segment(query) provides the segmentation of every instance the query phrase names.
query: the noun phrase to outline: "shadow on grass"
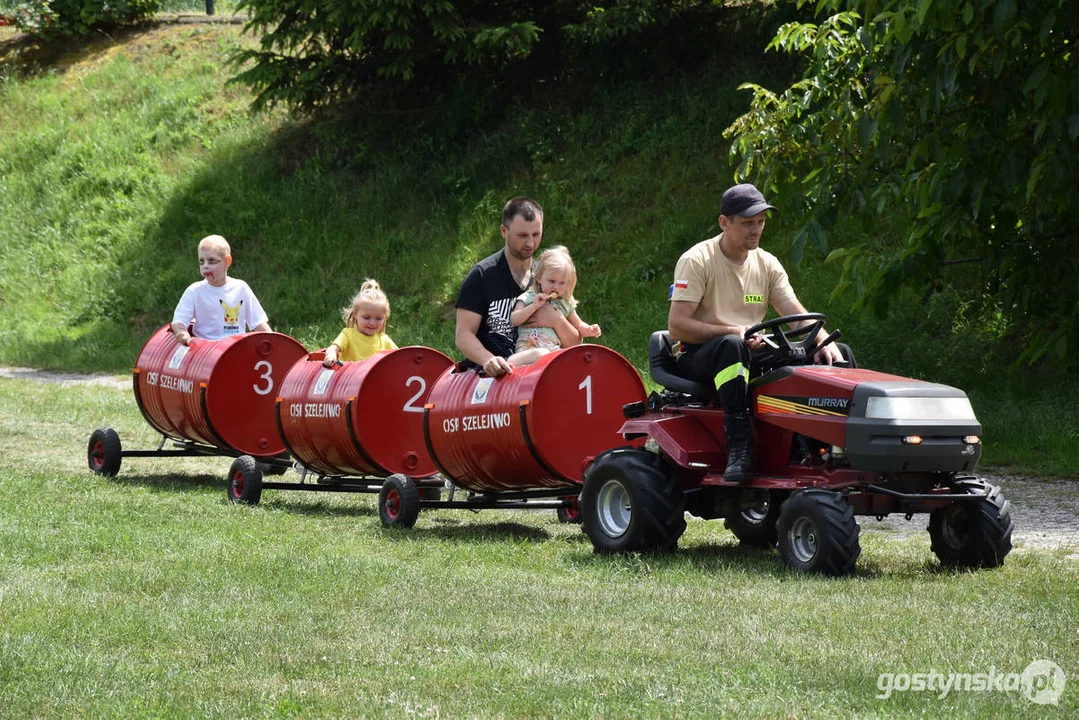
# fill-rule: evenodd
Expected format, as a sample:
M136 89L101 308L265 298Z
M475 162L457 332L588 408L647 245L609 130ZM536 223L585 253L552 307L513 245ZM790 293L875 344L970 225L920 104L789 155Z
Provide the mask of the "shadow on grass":
M671 571L690 571L700 573L726 574L735 573L776 578L793 582L826 582L853 583L863 581L895 580L902 579L936 582L949 582L960 576L993 571L943 567L935 558L928 558L923 561L897 564L882 563L876 558L863 555L858 559L853 574L837 577L814 573L805 573L788 567L777 550L773 548L761 548L730 543L706 543L697 545L683 546L672 552L615 554L596 553L587 548L572 552L569 557L574 566L607 567L622 572L628 571L643 574ZM588 540L582 537L582 544Z
M511 521L506 521L487 523L470 523L451 518L435 518L434 523L408 529L392 530L386 533L386 538L392 541L398 541L413 538L430 538L466 544L511 540L517 542L525 541L540 542L552 539L551 534L542 528Z
M175 473L171 473L163 475L120 475L110 480L117 485L127 485L147 488L153 491L178 492L184 492L193 489L219 489L224 492L226 481L225 475L211 475L207 474L191 475Z
M377 516L378 512L376 508L366 504L350 504L344 505L330 504L321 493L319 499L312 502L298 502L294 500L294 496L279 496L277 492L291 492L293 491L265 490L263 500L267 499L266 493L272 493L272 506L275 510L279 510L296 516L319 517L365 517Z
M53 40L43 40L27 34L14 34L0 41L0 66L16 67L23 73L32 76L48 72L64 72L77 63L105 56L112 47L130 42L163 24L155 21L108 29L86 38L60 38Z
M682 547L670 552L615 554L601 553L585 549L570 554L571 561L578 566L609 567L623 571L627 570L648 573L671 570L689 570L702 573L718 573L743 572L772 577L782 577L789 573L777 552L771 549L750 547L734 544L708 543ZM582 543L587 541L582 534Z

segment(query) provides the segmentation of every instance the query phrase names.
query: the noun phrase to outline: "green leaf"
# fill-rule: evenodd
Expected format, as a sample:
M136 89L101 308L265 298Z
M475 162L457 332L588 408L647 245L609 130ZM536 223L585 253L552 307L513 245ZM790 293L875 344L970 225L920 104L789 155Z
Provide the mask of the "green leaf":
M956 38L955 47L957 55L961 60L965 58L967 45L967 34L961 34Z
M919 25L924 24L926 16L932 4L933 0L920 0L920 1L917 13L917 21Z
M917 218L922 219L938 214L943 210L943 205L939 202L935 202L924 208L918 213Z
M998 37L1002 37L1006 33L1014 18L1016 10L1016 5L1015 0L998 0L994 13L993 22L994 32Z
M1044 62L1035 67L1034 71L1030 74L1023 88L1023 92L1029 92L1040 86L1044 81L1049 71L1048 64Z

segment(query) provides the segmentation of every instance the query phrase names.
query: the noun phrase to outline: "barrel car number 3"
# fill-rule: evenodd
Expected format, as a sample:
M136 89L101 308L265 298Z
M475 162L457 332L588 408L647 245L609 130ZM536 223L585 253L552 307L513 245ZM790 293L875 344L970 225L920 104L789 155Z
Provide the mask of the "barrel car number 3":
M266 380L266 388L261 388L259 383L253 384L253 390L260 395L265 395L271 392L273 388L273 381L272 376L273 368L270 362L263 360L258 362L253 366L256 373L262 370L262 374L258 376L260 381Z

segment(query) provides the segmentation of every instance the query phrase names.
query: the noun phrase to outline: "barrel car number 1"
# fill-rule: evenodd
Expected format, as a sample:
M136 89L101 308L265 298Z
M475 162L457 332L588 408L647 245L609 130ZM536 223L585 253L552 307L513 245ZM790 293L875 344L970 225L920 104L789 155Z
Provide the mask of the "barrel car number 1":
M588 375L577 388L585 390L586 408L586 414L591 415L592 413L592 376Z

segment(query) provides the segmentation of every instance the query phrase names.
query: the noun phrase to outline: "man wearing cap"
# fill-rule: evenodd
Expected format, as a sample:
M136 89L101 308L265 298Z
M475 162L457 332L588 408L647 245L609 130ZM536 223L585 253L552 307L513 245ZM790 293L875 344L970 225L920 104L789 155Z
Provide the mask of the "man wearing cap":
M758 336L744 340L745 329L764 320L769 304L782 316L807 313L791 287L785 270L775 256L759 248L768 210L775 210L754 185L742 184L731 187L723 194L719 219L721 235L699 243L683 253L676 266L667 328L672 339L681 341L684 352L678 358L679 372L684 376L715 384L725 415L729 459L723 478L734 483L750 480L754 472L753 444L747 403L750 351L766 346ZM832 365L843 358L833 343L816 351L815 361ZM828 334L821 328L817 340L823 340Z

